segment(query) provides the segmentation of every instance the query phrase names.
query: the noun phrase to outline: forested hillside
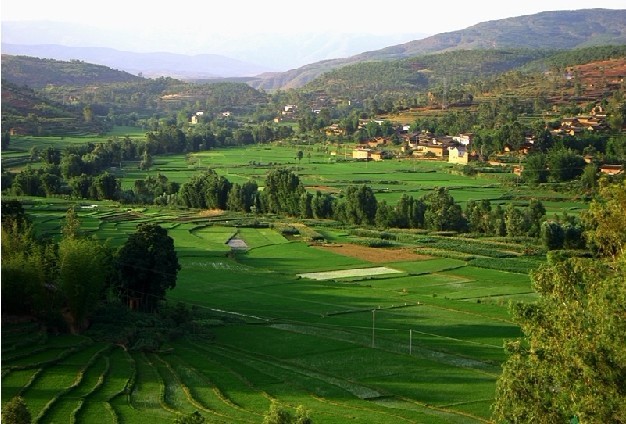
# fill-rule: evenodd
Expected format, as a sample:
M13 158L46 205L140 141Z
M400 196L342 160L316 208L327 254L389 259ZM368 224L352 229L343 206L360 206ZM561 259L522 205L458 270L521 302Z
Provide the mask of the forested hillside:
M76 61L69 62L21 56L2 55L2 80L3 124L19 133L46 135L87 132L98 132L113 124L134 125L138 119L152 116L156 113L175 114L182 109L197 111L221 112L225 110L238 111L253 111L257 105L267 103L266 95L244 83L224 82L209 84L193 84L170 78L146 79L102 66Z
M497 50L463 50L388 61L374 61L354 64L327 72L306 85L303 90L315 92L323 91L332 96L353 99L380 98L400 98L404 96L415 97L415 92L436 94L441 102L445 89L448 102L459 102L506 86L511 95L535 96L539 94L548 95L556 89L555 78L566 80L568 67L621 58L626 58L626 45L596 47L563 51L519 49ZM606 78L611 76L608 68L603 70Z
M17 56L2 54L2 74L4 78L17 85L26 85L32 88L41 88L51 85L72 85L79 86L93 84L101 84L131 82L139 81L143 79L129 73L111 69L107 67L77 60L67 61L62 61L51 59L44 59L27 56Z
M624 26L626 19L626 10L588 9L584 10L544 12L537 14L481 23L463 30L439 34L423 39L349 57L314 63L288 72L263 74L249 83L258 88L268 89L301 87L325 72L351 64L376 60L393 60L456 50L485 49L573 49L585 47L626 43L626 30Z
M12 128L21 133L39 135L89 133L98 133L105 130L105 123L95 115L93 109L89 107L64 103L62 99L58 101L54 100L49 97L26 86L19 86L2 79L2 124L5 129Z

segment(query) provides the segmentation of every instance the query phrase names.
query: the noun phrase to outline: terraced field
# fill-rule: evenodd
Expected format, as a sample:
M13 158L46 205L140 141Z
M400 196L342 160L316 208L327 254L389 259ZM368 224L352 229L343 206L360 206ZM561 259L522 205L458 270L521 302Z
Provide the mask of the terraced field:
M431 254L425 254L418 235L404 238L399 247L421 253L414 256L379 255L389 260L374 260L376 250L350 256L298 240L289 240L270 228L238 226L242 218L232 217L227 225L223 217L173 216L151 209L128 211L103 207L81 210L78 217L89 216L89 230L118 244L123 243L125 233L139 222L160 221L174 239L182 267L176 287L167 298L213 315L210 338L190 335L165 343L158 351L134 351L89 336L48 335L31 323L2 324L2 402L22 394L36 422L162 423L197 410L211 423L260 423L273 400L291 409L304 404L315 423L391 423L487 423L503 356L503 340L519 336L519 329L508 319L507 302L533 298L527 271L542 260L521 255L519 246L499 240L430 237ZM346 271L384 266L400 272L385 275L363 274L318 281L296 275L305 272ZM44 232L60 219L62 206L31 206ZM316 226L315 231L332 233L336 244L355 242L357 235ZM245 251L231 252L226 242L235 234L249 246ZM503 271L500 260L523 260L518 272Z

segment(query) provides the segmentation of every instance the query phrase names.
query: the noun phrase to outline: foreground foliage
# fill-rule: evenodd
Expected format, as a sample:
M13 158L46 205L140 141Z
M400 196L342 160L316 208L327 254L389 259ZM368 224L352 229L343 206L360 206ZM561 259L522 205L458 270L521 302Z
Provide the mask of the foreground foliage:
M531 274L534 288L541 297L536 304L517 304L512 309L515 321L520 325L526 337L506 344L509 356L497 385L497 395L494 407L494 418L499 422L516 422L551 423L559 422L620 423L626 422L626 353L626 264L623 241L616 241L615 237L609 237L598 251L606 256L595 258L562 258L557 254L549 255L550 261ZM612 230L624 235L626 228L615 213L616 199L624 198L624 187L620 185L604 187L603 196L592 204L588 218L593 220L598 226L587 233L591 241L604 240Z
M18 396L14 398L5 405L2 409L2 422L6 424L31 424L31 415L25 402L23 398Z

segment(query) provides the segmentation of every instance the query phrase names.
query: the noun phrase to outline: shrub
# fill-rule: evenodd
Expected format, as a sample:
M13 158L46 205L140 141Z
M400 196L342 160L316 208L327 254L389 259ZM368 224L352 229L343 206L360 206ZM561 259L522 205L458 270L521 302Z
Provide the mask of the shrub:
M18 396L12 399L2 408L1 421L6 424L31 424L31 414L23 398Z

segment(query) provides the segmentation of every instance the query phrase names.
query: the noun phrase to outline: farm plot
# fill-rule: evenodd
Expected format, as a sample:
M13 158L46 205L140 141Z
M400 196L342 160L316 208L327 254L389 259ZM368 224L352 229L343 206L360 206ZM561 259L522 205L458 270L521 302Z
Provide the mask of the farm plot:
M341 268L353 268L359 266L365 266L369 264L368 262L354 258L338 255L309 247L306 243L300 242L290 242L277 245L269 245L249 250L246 254L238 256L238 259L242 264L261 269L270 269L276 272L289 274L293 276L299 273L308 272L314 272L328 270L335 270Z
M402 273L402 271L386 267L373 267L371 268L356 268L332 271L307 273L297 274L298 277L316 280L329 280L349 278L360 277L362 278L367 277Z

